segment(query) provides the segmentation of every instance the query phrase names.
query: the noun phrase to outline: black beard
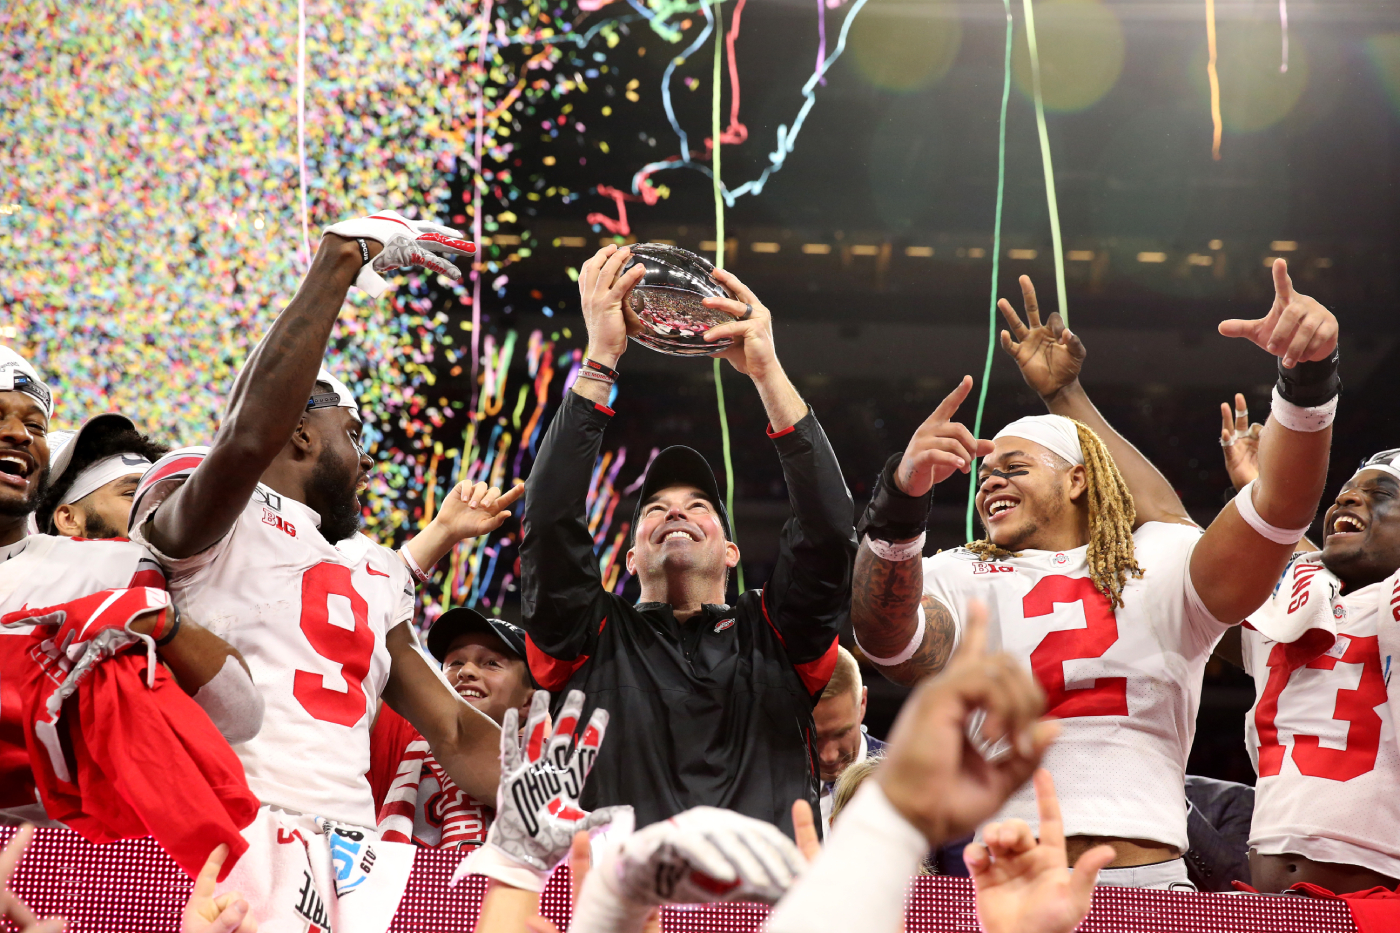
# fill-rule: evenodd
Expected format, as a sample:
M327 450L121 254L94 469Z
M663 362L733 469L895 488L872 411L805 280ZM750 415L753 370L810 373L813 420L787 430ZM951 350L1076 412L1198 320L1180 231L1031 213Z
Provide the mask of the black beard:
M84 527L83 536L89 539L104 540L122 538L127 535L108 524L97 512L84 508Z
M324 454L319 460L308 485L308 498L321 517L319 529L324 538L334 545L358 532L362 523L361 507L353 483L347 488L343 474Z
M48 486L49 468L47 464L37 475L37 480L31 484L31 490L26 498L16 503L6 503L0 500L0 516L15 518L25 518L36 511L42 498L42 491Z

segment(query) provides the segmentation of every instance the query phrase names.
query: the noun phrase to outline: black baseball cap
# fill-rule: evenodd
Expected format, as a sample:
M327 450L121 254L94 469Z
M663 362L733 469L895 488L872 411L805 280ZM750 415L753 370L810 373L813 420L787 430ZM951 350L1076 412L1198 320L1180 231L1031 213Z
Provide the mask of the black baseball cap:
M730 520L713 471L705 458L697 451L681 444L663 449L649 465L639 495L632 519L632 536L634 544L644 504L661 490L677 486L690 486L699 489L712 504L718 514L726 540L732 540Z
M454 640L461 635L476 631L488 632L495 635L520 659L528 663L525 632L519 627L501 618L489 618L474 610L466 607L455 607L438 618L427 634L426 642L429 653L440 663L445 663L446 656Z

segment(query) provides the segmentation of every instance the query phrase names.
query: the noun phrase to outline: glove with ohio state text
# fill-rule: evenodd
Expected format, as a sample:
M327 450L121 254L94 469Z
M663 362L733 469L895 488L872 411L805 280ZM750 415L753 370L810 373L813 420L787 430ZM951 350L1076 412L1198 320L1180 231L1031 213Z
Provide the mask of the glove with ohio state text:
M152 637L132 630L131 625L136 619L149 613L166 611L171 604L167 591L150 587L103 590L62 604L37 609L25 608L0 616L0 627L53 627L53 635L40 643L40 649L47 653L65 673L72 671L83 662L89 667L138 642L145 642L148 655L148 686L154 686L156 644Z
M460 231L430 222L413 220L389 209L368 216L339 222L327 228L325 232L349 239L372 239L384 245L382 251L362 266L355 284L376 299L388 288L380 273L407 266L420 266L459 282L462 277L461 271L444 256L473 256L478 248Z
M605 734L608 717L606 710L596 708L572 752L573 736L586 698L581 691L570 691L551 735L549 727L549 692L537 689L533 697L522 740L518 738L518 710L507 710L501 726L501 775L495 817L485 843L463 861L454 874L453 882L470 873L484 874L520 889L542 891L549 874L568 854L573 834L605 825L631 807L613 806L590 812L579 808L578 800Z

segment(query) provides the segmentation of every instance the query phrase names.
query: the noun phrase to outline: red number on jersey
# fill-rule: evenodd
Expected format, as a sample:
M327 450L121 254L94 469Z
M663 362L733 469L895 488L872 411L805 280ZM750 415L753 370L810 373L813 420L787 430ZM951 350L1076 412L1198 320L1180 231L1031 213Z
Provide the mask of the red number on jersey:
M325 561L309 569L303 576L301 628L316 653L340 666L347 690L339 691L326 688L323 674L295 670L294 696L315 719L347 726L353 726L366 713L366 697L361 684L369 672L375 640L368 622L368 604L352 585L350 567ZM349 600L354 622L353 631L334 624L328 620L330 595L343 596Z
M1375 708L1388 700L1376 636L1349 636L1350 643L1341 657L1319 656L1305 666L1310 669L1334 670L1338 663L1361 664L1362 670L1357 689L1338 689L1332 719L1348 723L1345 749L1321 748L1318 736L1294 733L1292 760L1303 775L1345 782L1373 770L1378 754L1382 721ZM1256 729L1259 739L1258 756L1260 777L1276 775L1281 771L1285 750L1279 741L1276 721L1279 698L1295 669L1288 662L1288 644L1275 644L1268 659L1269 676L1256 711Z
M1028 619L1052 614L1055 604L1081 603L1087 624L1084 629L1048 632L1030 655L1032 669L1047 695L1047 715L1063 718L1087 716L1128 715L1125 677L1100 677L1089 687L1066 689L1064 663L1073 660L1099 658L1119 639L1117 621L1110 600L1087 578L1050 576L1041 579L1023 599L1023 616Z

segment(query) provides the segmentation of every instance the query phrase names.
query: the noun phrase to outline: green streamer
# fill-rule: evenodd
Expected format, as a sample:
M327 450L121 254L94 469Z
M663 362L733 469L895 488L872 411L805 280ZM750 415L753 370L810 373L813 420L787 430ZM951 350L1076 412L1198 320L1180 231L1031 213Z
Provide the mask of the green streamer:
M713 2L714 18L715 53L713 71L712 118L712 171L716 224L715 267L723 269L725 256L725 221L721 179L721 105L722 87L721 83L724 45L722 8L720 0ZM723 385L721 360L715 357L712 361L721 434L723 459L726 475L726 508L730 517L731 535L737 545L737 524L734 517L734 472L732 462L730 435ZM737 568L737 591L742 594L745 589L743 566L741 562Z
M1038 51L1032 0L1023 0L1029 55L1031 64L1033 96L1041 151L1056 273L1058 309L1064 322L1068 326L1067 295L1063 251L1050 146L1044 112Z
M992 256L991 291L989 314L989 339L973 429L974 438L980 436L981 427L996 344L997 326L997 297L1005 176L1006 130L1007 113L1012 74L1011 59L1013 36L1013 19L1009 0L1003 0L1006 13L1006 24L1003 91L1000 110L998 150L998 173ZM966 513L966 541L974 540L974 514L977 468L977 458L971 464Z

